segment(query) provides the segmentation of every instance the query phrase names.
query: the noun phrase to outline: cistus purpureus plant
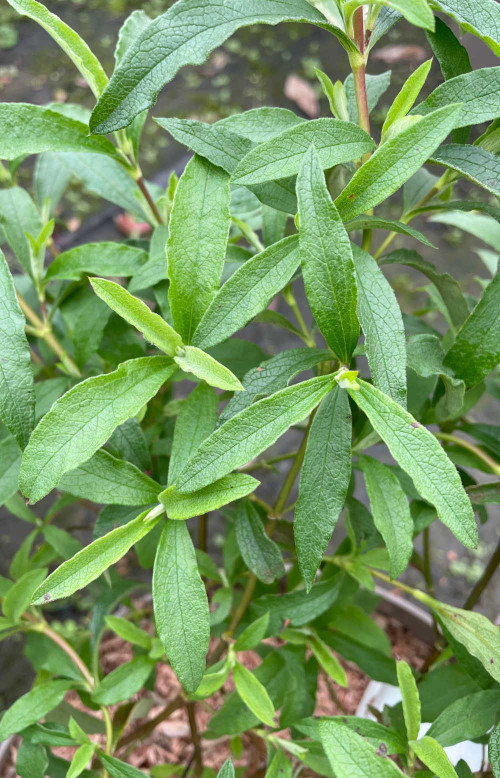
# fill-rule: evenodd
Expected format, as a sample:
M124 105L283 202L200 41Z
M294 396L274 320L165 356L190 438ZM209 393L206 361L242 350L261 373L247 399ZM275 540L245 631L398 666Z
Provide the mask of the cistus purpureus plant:
M0 578L0 639L23 631L37 676L34 687L2 714L0 741L21 735L16 768L22 778L97 776L132 778L147 775L127 762L130 745L151 733L154 721L123 740L123 731L137 716L136 693L148 695L158 665L169 663L180 683L180 693L157 721L187 707L194 755L190 763L150 775L203 775L203 738L230 738L236 755L244 732L267 747L267 776L320 775L337 778L472 777L465 760L453 766L444 748L470 739L490 746L480 774L500 777L500 629L473 609L500 562L498 547L462 609L434 599L431 559L433 525L441 521L467 549L478 544L477 517L485 523L491 505L500 504L499 428L474 422L473 408L483 397L500 398L500 278L494 253L482 251L486 266L475 297L465 294L452 272L441 272L417 250L433 243L411 223L422 214L484 237L497 252L500 185L500 67L474 69L453 30L458 26L500 55L500 5L491 0L178 0L157 19L135 10L121 28L111 79L80 36L36 0L6 0L13 9L41 25L64 50L96 96L94 112L73 104L0 103L0 234L11 264L0 255L0 498L7 511L32 527L12 561L8 578ZM180 179L172 173L166 190L145 180L141 168L141 131L160 90L186 65L200 64L241 26L285 22L316 25L332 35L332 47L347 56L353 73L342 83L317 70L333 116L309 121L284 108L260 107L214 122L154 117L159 126L193 154ZM150 238L82 244L61 253L53 239L56 209L73 175L90 190L151 225ZM370 113L388 86L388 76L367 74L371 50L401 18L424 30L443 82L423 100L431 59L412 71L387 112L380 139L371 133ZM375 582L382 580L425 606L434 618L435 644L421 670L393 659L386 635L373 619ZM354 716L314 717L318 674L343 687L348 679L340 658L354 663L373 679L399 685L403 702L384 709L377 721ZM133 548L152 575L153 628L144 630L129 598L138 582L113 567ZM415 315L404 315L384 270L393 265L411 267L425 280L426 305ZM93 541L84 547L56 522L62 508L83 501L97 509ZM296 346L270 354L236 335L253 320L295 339ZM104 676L100 662L100 642L107 629L129 644L133 658ZM70 635L53 620L63 599L73 597L89 613ZM279 463L285 479L270 505L258 489ZM19 188L15 171L29 155L36 155L31 187ZM79 696L89 715L78 724L75 707L60 705L70 690ZM214 522L226 528L223 555L213 552ZM410 564L422 575L419 589L398 580ZM197 732L196 706L212 712L207 730ZM100 724L105 737L95 741L85 729L89 720ZM74 747L71 763L52 751L61 745ZM286 445L290 428L302 434L298 448ZM366 486L366 506L354 496L355 482ZM456 195L456 183L466 179L470 200ZM248 669L247 650L260 656L258 668ZM232 778L235 766L227 760L219 775ZM415 248L392 249L398 235ZM477 468L490 474L485 483L473 479ZM57 722L43 719L59 705ZM30 507L51 495L36 514ZM346 534L335 529L342 513Z

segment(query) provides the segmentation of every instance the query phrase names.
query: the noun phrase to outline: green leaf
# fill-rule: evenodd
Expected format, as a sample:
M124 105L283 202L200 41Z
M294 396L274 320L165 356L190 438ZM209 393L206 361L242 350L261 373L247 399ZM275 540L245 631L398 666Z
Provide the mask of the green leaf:
M217 416L218 398L214 390L203 382L189 395L183 403L177 418L174 432L169 466L168 479L168 484L175 484L178 475L203 441L215 430L217 423Z
M335 202L343 220L352 219L372 207L385 200L416 172L456 125L456 121L462 108L458 105L448 105L424 117L378 148L372 156L355 174Z
M431 67L432 59L430 59L420 65L409 77L405 82L390 108L382 128L382 142L390 127L397 121L406 116L412 107L425 83Z
M299 487L299 494L294 517L294 533L299 565L309 591L312 586L323 555L330 540L346 498L351 474L351 449L352 427L351 414L347 395L340 388L336 388L325 397L316 413L309 433L306 452L301 472Z
M488 754L494 778L498 778L500 775L500 724L497 724L490 736L488 748Z
M217 774L217 778L235 778L235 772L234 767L230 759L227 759Z
M382 725L375 721L355 716L344 716L330 717L322 716L320 720L310 717L297 721L294 725L298 731L314 740L319 740L319 724L321 720L337 720L359 734L371 744L377 748L383 743L386 746L388 755L399 754L404 754L406 750L405 742L400 734L395 730Z
M331 580L315 583L309 593L304 589L290 592L283 595L264 595L253 602L253 606L258 613L270 612L270 619L275 618L282 621L288 618L293 626L302 626L312 621L333 605L343 593L344 578L340 577L333 585Z
M353 160L374 149L375 145L371 138L357 125L336 119L322 118L302 123L259 145L244 157L234 171L232 177L234 182L243 185L253 185L276 179L283 178L297 174L302 167L304 155L314 143L318 156L318 164L322 169Z
M237 661L233 669L233 677L237 693L252 713L261 721L269 726L274 728L276 725L274 720L276 715L275 709L266 689L253 673Z
M391 81L391 70L376 75L366 74L365 78L368 108L370 114L377 105L380 99L389 88ZM346 78L344 82L344 86L347 100L349 116L353 122L358 122L358 112L355 91L354 77L351 72ZM382 13L386 9L380 9Z
M473 548L477 543L477 529L471 504L463 488L459 474L445 453L435 437L400 406L377 389L364 381L359 380L359 390L350 389L349 393L358 406L365 412L375 430L385 442L395 460L412 479L416 488L423 498L435 506L439 517L452 531L463 544Z
M401 222L383 218L377 216L363 215L349 222L345 226L347 231L370 229L379 229L386 230L411 237L432 248L436 248L423 233Z
M41 218L36 207L27 191L19 187L8 187L0 190L0 225L3 229L6 240L26 273L31 274L30 247L26 232L38 236L42 228Z
M419 741L414 740L410 741L409 745L418 757L430 770L441 778L459 778L446 753L436 740L429 736L425 736Z
M71 763L70 767L66 775L66 778L78 778L85 769L92 758L94 754L96 747L95 745L90 743L81 745L74 754Z
M151 17L142 9L133 11L125 20L120 29L118 36L117 44L115 50L115 61L118 66L127 50L133 42L151 21Z
M21 778L45 778L48 765L47 753L43 746L32 743L27 740L23 740L18 750L16 762L16 774Z
M266 584L271 584L274 580L279 579L285 574L285 570L280 549L266 534L262 521L255 507L248 501L243 501L238 504L235 518L236 540L243 559L248 568L256 575L259 580Z
M185 342L189 343L203 315L218 291L222 272L230 224L229 201L229 177L224 171L196 155L188 164L177 186L170 223L170 232L167 250L168 256L168 272L170 280L169 301L175 327Z
M24 103L1 103L0 108L0 159L13 160L23 155L35 154L48 151L58 151L89 152L107 155L123 161L114 145L106 138L96 138L89 136L88 127L83 123L46 107Z
M338 684L343 687L347 687L347 677L344 669L338 660L327 645L317 635L307 638L307 643L312 653L326 674L334 680Z
M224 340L243 327L255 316L266 308L268 304L292 278L300 262L297 236L291 236L281 240L248 260L231 276L216 294L197 327L193 337L193 343L202 348L207 348Z
M146 505L156 502L162 487L156 482L130 463L114 457L104 450L98 450L93 457L76 469L64 475L58 484L58 488L76 496L92 500L97 503L137 506Z
M22 449L27 445L35 420L35 408L33 374L31 368L30 349L24 330L26 322L18 303L14 283L4 256L0 249L0 349L2 356L0 363L0 418L17 440Z
M101 762L112 778L147 778L146 774L134 767L114 757L109 756L99 752L99 757Z
M18 621L30 604L34 592L46 577L47 569L35 569L24 574L9 590L5 596L2 607L5 617L14 623Z
M155 118L156 123L165 130L178 142L186 146L196 154L204 158L214 165L218 166L230 174L234 171L242 158L253 148L254 144L249 139L242 137L229 127L224 127L218 122L214 124L208 124L194 120L173 118Z
M320 721L319 726L320 739L331 766L336 775L344 775L350 778L401 778L403 774L394 762L377 753L374 747L343 723L331 719Z
M152 671L155 666L155 662L146 656L138 656L132 660L121 665L104 677L92 693L92 699L100 705L112 705L129 698L136 693L141 690Z
M16 734L41 719L62 701L66 693L72 687L72 682L64 680L58 680L38 684L30 691L19 698L4 714L0 722L0 741L6 740L11 734Z
M176 367L166 356L140 358L125 362L114 372L87 379L74 387L57 401L36 427L24 452L20 478L21 489L31 502L36 502L50 492L58 483L63 475L91 457L108 439L116 427L135 414L148 402L175 371Z
M415 107L411 113L415 115L425 115L447 106L451 108L451 103L462 103L461 109L455 116L453 127L457 128L489 121L497 118L498 111L494 101L500 87L500 67L489 67L475 70L455 77L441 84L428 96L426 100Z
M195 0L182 0L151 22L132 44L126 53L94 111L91 120L91 131L105 134L125 126L141 111L153 105L161 88L172 79L180 68L187 64L202 64L213 49L219 46L240 27L260 23L275 24L285 21L305 21L325 27L341 38L343 45L354 51L355 46L345 33L327 24L322 14L303 0L254 0L250 12L244 0L233 0L231 6L225 6L222 10L211 0L200 10Z
M479 146L449 144L440 147L432 156L431 161L441 164L463 175L497 196L500 196L500 163L497 155Z
M354 267L349 239L338 212L330 197L315 148L311 146L304 156L302 166L297 179L297 193L299 212L299 239L303 276L307 296L316 321L328 344L341 361L348 364L359 337L359 326L356 314L356 289Z
M448 210L433 215L430 219L433 222L449 225L466 232L483 241L494 249L495 253L500 253L500 222L492 216L483 213ZM475 148L468 146L472 151Z
M226 660L222 660L209 668L205 673L200 684L196 690L195 695L196 699L204 699L211 696L222 687L228 676L230 669L230 663Z
M410 23L416 26L432 30L434 29L434 16L428 4L427 0L377 0L377 4L387 6L402 14ZM352 14L354 10L364 4L364 0L347 0L344 5L344 14Z
M500 57L500 10L495 0L483 0L479 3L472 3L467 0L432 0L433 6L447 14L453 19L466 31L481 38L496 54Z
M172 519L186 519L216 510L229 503L246 496L252 492L258 487L260 482L251 476L240 473L232 473L197 491L186 494L178 494L175 484L169 487L158 496L164 506L168 517Z
M270 762L265 774L265 778L292 778L292 766L289 760L283 752L284 751L277 751Z
M403 660L396 662L398 682L402 697L402 702L404 718L408 740L417 740L421 723L421 714L419 694L415 679L410 666Z
M228 391L242 391L243 387L238 378L226 367L216 360L211 356L195 346L184 346L173 359L181 369L187 372L192 373L202 380L206 381L210 385Z
M0 505L5 504L17 492L18 488L19 475L21 464L21 452L15 438L11 436L6 436L0 443Z
M269 614L268 612L254 621L247 627L244 629L238 637L234 646L234 651L244 651L253 649L259 645L266 635L269 622Z
M228 128L233 132L256 143L262 143L278 135L296 125L304 123L305 119L287 109L276 107L269 107L265 106L238 113L233 114L218 121L216 125Z
M46 30L70 58L89 85L97 99L98 99L108 83L108 79L99 61L79 35L55 14L51 12L42 4L33 0L7 0L12 7L20 14L26 16L35 21Z
M129 277L137 273L147 260L147 254L142 250L129 245L111 242L103 242L101 243L91 243L82 245L61 254L53 261L47 270L45 278L46 282L55 278L78 281L87 274L93 275Z
M435 28L434 32L426 31L426 37L439 63L444 79L447 80L472 70L468 53L466 48L462 45L448 26L439 17L435 17Z
M112 616L106 616L105 619L107 627L114 631L118 636L134 645L137 645L149 651L152 644L152 639L148 633L138 627L132 622L124 618Z
M414 524L410 513L408 501L397 477L387 466L375 459L363 455L359 460L360 467L363 472L373 518L376 527L382 536L386 545L390 560L390 574L392 578L396 578L406 569L413 551L413 538Z
M454 370L456 376L464 381L468 387L474 386L484 379L500 361L500 271L495 276L485 289L481 298L474 309L457 334L455 342L444 358L444 364Z
M292 425L304 419L321 400L334 387L335 379L331 376L314 378L287 388L257 402L230 419L213 433L190 459L177 478L176 486L181 493L198 490L219 479L233 470L247 463L272 444Z
M38 588L33 594L33 604L38 605L67 597L96 579L106 570L122 558L130 548L149 532L156 525L154 521L144 522L149 512L145 511L135 519L103 536L81 550L73 557L59 566Z
M160 316L150 310L146 303L130 294L126 289L114 282L107 280L94 278L90 280L95 293L114 311L142 333L145 339L159 348L170 356L174 356L179 348L182 348L182 339L168 323Z
M145 436L136 417L132 417L115 429L107 443L107 447L111 454L117 458L126 460L132 463L141 470L148 470L152 469L152 465L147 441Z
M195 692L203 677L205 669L205 659L209 646L209 610L206 592L198 570L195 552L186 524L182 522L167 520L159 542L153 573L153 593L154 609L157 632L163 644L171 665L184 688L189 692Z
M405 408L407 395L406 378L406 348L404 324L397 299L389 283L383 275L375 260L361 249L353 245L353 254L358 294L358 315L365 338L365 347L374 385Z
M451 746L463 741L483 736L495 724L500 707L500 691L496 689L479 691L456 700L443 711L432 724L427 734L437 740L442 747Z

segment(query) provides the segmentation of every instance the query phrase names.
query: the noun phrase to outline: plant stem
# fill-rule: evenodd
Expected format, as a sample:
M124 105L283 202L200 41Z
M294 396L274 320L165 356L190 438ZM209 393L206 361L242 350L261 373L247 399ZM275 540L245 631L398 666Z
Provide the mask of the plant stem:
M435 437L442 441L452 443L461 447L469 451L483 461L494 474L500 477L500 465L496 461L480 448L474 444L464 439L453 434L440 432L434 432Z
M40 318L18 291L17 298L21 309L25 316L34 326L37 336L43 339L49 347L60 359L67 372L74 377L81 377L80 371L73 359L67 353L54 335L51 326L49 322L43 322Z
M353 73L359 125L366 132L370 135L370 122L368 105L366 87L366 63L364 53L365 49L364 32L363 7L359 7L353 14L353 28L354 38L359 50L361 57L351 57L351 66Z
M148 189L144 178L141 174L137 180L137 183L143 195L147 202L149 207L153 214L158 224L160 225L164 223L164 221L157 207L157 206Z
M60 647L67 655L71 659L92 691L95 687L95 682L93 677L86 665L69 643L60 635L51 628L46 622L42 621L43 622L37 622L38 626L37 631L40 631L44 634Z
M266 459L259 460L253 463L243 467L239 468L239 472L246 473L251 472L255 470L262 469L268 469L272 465L286 460L295 458L297 454L297 451L294 451L281 455L265 460Z
M199 549L206 552L207 546L207 514L199 516L198 533L198 545Z
M203 770L202 751L195 713L195 702L187 702L187 709L188 717L194 750L193 756L194 758L194 774L195 778L201 778Z
M476 583L465 603L463 607L466 610L471 610L478 601L485 588L490 581L500 564L500 540L488 564L480 578Z

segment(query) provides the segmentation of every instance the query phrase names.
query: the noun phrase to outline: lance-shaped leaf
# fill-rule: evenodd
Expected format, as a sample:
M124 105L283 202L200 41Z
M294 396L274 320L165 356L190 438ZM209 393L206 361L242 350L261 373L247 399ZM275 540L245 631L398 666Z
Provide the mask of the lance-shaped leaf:
M321 400L334 387L335 379L331 375L315 378L287 388L257 402L230 419L204 441L179 475L176 484L179 492L184 493L202 488L248 462L276 441L289 427L305 418Z
M386 545L390 560L390 573L392 578L396 578L406 569L413 550L413 532L414 526L409 507L408 500L395 474L385 465L370 457L359 457L359 463L363 472L373 518L376 527L382 536Z
M323 554L329 542L345 501L351 474L351 452L352 424L348 398L341 389L337 387L322 402L316 414L310 429L304 461L301 472L299 487L299 494L294 517L294 534L300 568L308 589L312 586Z
M243 386L237 377L226 367L216 360L211 356L200 349L193 346L185 346L174 359L174 360L183 371L192 373L212 386L228 391L239 391L243 390Z
M320 721L319 730L321 742L335 775L348 776L352 778L402 778L403 774L393 761L378 753L376 748L342 722L331 719Z
M321 667L336 683L343 687L347 687L347 677L344 669L327 644L317 635L310 635L306 641L308 646Z
M265 778L292 778L292 766L289 760L282 751L277 751L274 755L265 774Z
M254 674L240 663L238 661L233 669L233 677L237 693L246 705L255 716L270 727L276 727L274 719L276 714L273 704L266 689Z
M375 145L371 138L357 125L336 119L322 118L300 124L261 144L247 154L233 172L233 182L243 185L252 185L297 174L301 168L304 156L312 144L316 147L320 168L325 169L341 163L353 160L374 149Z
M60 254L51 264L47 270L45 280L50 280L54 278L68 280L78 280L87 274L103 276L112 276L129 277L138 272L147 260L147 254L142 250L129 245L111 242L85 244Z
M447 80L472 70L468 53L466 48L462 45L448 26L438 17L435 18L435 32L426 31L426 36L439 63L444 78ZM457 5L456 0L454 0L454 4Z
M348 232L355 230L374 229L386 230L411 237L432 248L436 248L423 233L401 222L369 215L363 215L346 223L345 227Z
M72 681L57 680L39 684L18 699L4 714L0 723L0 737L2 741L8 738L11 734L15 734L37 722L41 719L62 701L66 693L72 687Z
M116 427L137 413L149 401L176 370L175 364L167 357L158 356L135 359L124 363L114 372L87 379L74 387L56 402L34 430L24 454L20 477L20 485L23 492L32 502L36 502L47 494L56 486L63 475L87 460L107 441Z
M432 62L432 58L421 64L409 77L405 82L390 108L382 128L382 140L392 125L397 121L406 116L412 107L426 81Z
M433 738L429 736L424 736L420 741L411 740L409 744L411 748L420 760L434 773L442 778L458 778L458 775L444 750L438 742Z
M285 572L282 556L278 546L267 536L261 519L254 506L249 501L242 501L238 506L235 519L236 539L243 559L248 568L264 583L269 584L283 576Z
M304 123L305 119L299 116L292 111L282 108L264 106L228 116L218 121L216 125L228 128L233 132L256 143L261 143L278 135L294 126Z
M373 155L355 174L335 202L343 220L352 219L386 199L416 172L456 125L456 120L462 108L458 105L448 105L419 120L380 147Z
M234 767L230 759L227 759L217 774L217 778L234 778L235 774Z
M155 502L161 490L161 486L131 463L116 458L104 450L99 450L86 462L63 476L57 487L76 496L92 500L97 503L137 506L150 504Z
M435 719L428 731L428 736L434 738L444 747L451 746L466 740L470 740L480 737L492 727L496 720L500 704L500 694L498 689L488 689L475 692L457 699L444 709L440 715Z
M33 0L7 0L12 7L20 14L26 16L35 21L48 32L73 62L92 90L96 98L99 98L108 83L108 79L99 61L88 46L74 30L66 24L55 14L49 11L43 4Z
M31 602L33 594L44 579L48 570L46 569L35 569L27 572L9 588L3 599L2 608L4 616L12 623L18 621Z
M83 588L96 579L106 570L122 558L132 546L144 537L155 525L159 519L146 522L148 511L144 511L135 519L103 536L81 550L73 557L61 565L38 587L33 596L33 605L39 605L70 596L76 591Z
M486 377L491 370L500 362L500 271L495 276L485 289L480 300L457 334L455 342L444 358L444 364L454 370L456 376L464 380L467 386L474 386Z
M165 507L169 519L186 519L216 510L229 503L246 496L252 492L259 486L259 482L251 476L240 473L232 473L198 491L186 494L179 494L176 489L175 484L169 487L159 495L159 499Z
M0 159L12 160L22 155L35 154L47 151L84 151L111 156L120 161L120 157L116 148L107 138L96 138L89 136L87 126L83 123L46 107L24 103L1 103L0 108Z
M496 103L496 98L500 89L500 67L489 67L475 70L455 77L441 84L421 103L412 110L412 115L426 115L453 103L462 103L461 109L455 119L454 128L462 127L481 123L495 119L498 115L498 109Z
M434 436L397 403L379 390L365 381L359 380L358 389L348 389L351 397L367 416L375 430L385 442L394 458L400 466L412 479L420 495L435 506L439 517L465 546L474 547L477 543L477 530L472 507L463 487L458 472Z
M483 0L479 3L472 3L468 0L433 0L433 6L450 16L466 31L481 38L496 54L500 57L500 9L496 0Z
M365 348L374 384L402 406L406 408L406 347L404 326L398 302L391 286L382 273L375 260L368 254L358 247L353 245L353 253L358 294L358 315L365 338Z
M250 370L243 378L243 384L245 391L234 395L221 413L219 420L221 424L249 406L257 399L263 396L271 394L285 388L294 377L304 371L309 370L322 361L330 361L332 357L330 351L310 348L298 348L285 351L267 360L257 367Z
M418 738L421 722L421 710L419 694L415 679L410 666L404 661L397 661L397 670L398 684L401 689L403 711L408 740L414 740Z
M244 651L254 649L263 640L267 632L269 621L269 614L268 612L254 621L247 627L244 629L238 637L235 644L235 651Z
M132 295L125 289L117 283L106 280L93 278L90 283L98 296L114 311L142 333L147 341L155 345L170 356L176 355L177 349L182 348L182 340L180 336L162 317L151 311L143 301Z
M189 692L195 692L201 682L205 669L205 658L208 650L210 630L209 619L209 609L206 591L198 570L195 552L186 524L182 522L168 520L162 532L155 560L153 576L153 597L156 628L164 647L171 665L185 690Z
M103 678L92 693L92 700L100 705L111 705L128 699L141 690L152 671L155 665L155 661L144 655L140 655L116 668Z
M234 131L219 124L208 124L193 120L170 118L163 119L155 118L156 123L172 135L175 140L186 146L196 154L204 158L213 164L219 166L229 173L233 172L243 157L253 148L254 144L249 140L239 135Z
M434 30L434 16L428 4L427 0L394 0L378 0L379 4L383 2L406 18L413 25L427 29ZM352 14L354 10L364 4L364 0L347 0L344 5L344 14Z
M18 303L12 277L3 254L0 249L0 351L2 355L0 362L0 418L17 440L22 449L26 446L34 424L35 405L33 375L31 368L30 349L24 330L26 322Z
M169 466L168 479L168 484L175 484L177 476L200 445L215 429L217 422L217 416L218 398L213 388L209 387L206 383L202 383L189 395L183 403L177 418L174 432Z
M29 193L24 189L15 186L5 188L0 190L0 224L6 240L26 273L30 275L32 271L31 267L30 244L25 232L35 236L39 235L42 229L41 217Z
M119 30L117 44L115 50L115 61L118 65L125 53L132 43L151 21L151 17L142 9L133 11L125 20Z
M312 145L304 156L302 166L297 179L297 193L299 212L299 234L301 261L306 294L316 321L328 344L342 362L348 364L359 337L359 326L356 313L356 285L351 246L347 233L337 210L331 199L315 149Z
M280 292L293 276L300 262L297 236L290 236L278 242L246 261L226 282L217 293L200 322L193 336L193 344L205 349L226 339L243 327L255 316L263 310L274 296Z
M170 232L167 250L168 256L168 270L170 281L169 300L175 328L186 343L190 342L196 328L219 288L230 225L229 200L229 177L224 171L196 155L188 164L177 186L170 223Z
M222 8L211 0L201 10L195 0L182 0L151 22L132 44L127 51L95 109L91 119L91 131L104 134L128 125L137 114L153 105L161 88L172 79L180 68L187 64L202 64L210 53L241 27L259 23L275 24L285 21L302 21L320 25L337 35L348 50L355 51L355 47L349 37L339 29L328 25L323 15L304 0L254 0L250 10L245 0L235 0Z
M479 146L473 145L449 144L440 147L437 151L432 154L431 161L445 166L471 179L480 186L500 197L500 161L497 155Z
M112 778L147 778L146 774L131 765L124 762L114 757L106 755L100 751L99 756L100 760L105 768Z

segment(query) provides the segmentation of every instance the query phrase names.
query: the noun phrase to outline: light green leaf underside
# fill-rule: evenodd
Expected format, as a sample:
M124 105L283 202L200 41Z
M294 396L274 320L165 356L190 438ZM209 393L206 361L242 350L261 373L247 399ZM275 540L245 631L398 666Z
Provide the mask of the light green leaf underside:
M401 222L369 215L362 215L345 224L346 229L349 233L354 230L375 229L386 230L411 237L432 248L436 248L423 233Z
M249 501L244 501L238 504L235 520L236 538L242 557L249 570L255 574L261 582L268 584L282 577L285 573L281 552L276 544L267 536L261 519L254 506Z
M455 118L454 127L456 128L481 123L495 119L498 115L498 95L500 88L500 66L478 69L469 73L465 73L450 79L441 84L421 103L412 110L412 115L425 115L454 103L462 103L460 111Z
M91 243L82 245L61 254L51 263L47 270L45 280L50 280L54 278L68 280L78 280L86 274L105 276L116 276L129 277L138 272L147 260L147 254L142 250L128 245L111 242L103 242L101 243Z
M478 3L473 0L432 0L432 5L447 14L462 26L464 30L479 37L500 57L500 9L496 0L482 0Z
M329 720L322 720L319 724L320 739L331 766L335 774L352 778L402 778L403 774L393 761L382 756L377 755L375 747L354 732L348 727L340 722Z
M212 386L228 391L242 391L243 387L238 378L226 367L216 360L211 356L195 346L185 346L180 354L174 357L174 361L186 372L192 373Z
M437 151L433 153L430 161L443 165L471 179L480 186L500 198L500 161L499 156L479 146L452 144L448 144L440 147Z
M187 519L213 511L233 501L246 496L255 490L259 485L259 481L249 475L234 473L226 476L198 491L186 494L177 494L175 484L169 487L160 494L158 499L162 502L170 519Z

